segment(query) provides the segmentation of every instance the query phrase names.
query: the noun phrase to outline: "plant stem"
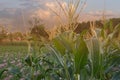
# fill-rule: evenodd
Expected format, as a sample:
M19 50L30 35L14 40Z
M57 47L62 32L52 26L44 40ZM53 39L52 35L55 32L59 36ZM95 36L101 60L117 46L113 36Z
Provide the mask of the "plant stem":
M80 80L80 74L77 74L78 80Z

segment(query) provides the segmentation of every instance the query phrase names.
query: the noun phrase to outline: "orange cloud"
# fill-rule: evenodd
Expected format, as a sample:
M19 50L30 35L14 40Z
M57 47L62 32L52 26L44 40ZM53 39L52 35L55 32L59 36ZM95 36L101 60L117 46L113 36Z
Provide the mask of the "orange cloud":
M51 13L47 10L40 9L36 11L32 14L34 15L31 15L31 17L35 17L36 16L42 18L40 19L45 19L45 20L51 17Z

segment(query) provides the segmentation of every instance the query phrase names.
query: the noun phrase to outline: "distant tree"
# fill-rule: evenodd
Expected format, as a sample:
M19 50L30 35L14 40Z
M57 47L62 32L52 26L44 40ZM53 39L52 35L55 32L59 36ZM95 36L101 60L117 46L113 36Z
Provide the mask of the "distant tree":
M38 40L42 40L43 38L48 40L49 36L46 30L45 31L45 26L44 25L39 18L35 18L31 21L30 22L30 23L32 26L30 33L34 39Z
M4 27L0 26L0 42L2 42L7 36L7 31Z
M12 35L13 38L17 40L18 39L19 40L23 40L23 34L20 32L15 32L16 33L12 33L11 37Z
M13 42L14 38L13 39L13 34L10 32L8 35L8 40L9 38L10 42Z
M107 24L106 26L107 26L109 34L111 31L110 30L110 26L113 26L113 29L116 25L120 24L120 18L113 18L111 19L106 20L106 24L105 22L104 24L102 20L98 20L94 21L95 25L95 27L99 28L103 28L104 25ZM80 33L85 30L90 28L90 21L86 22L78 23L78 24L75 30L74 31L74 32L79 33Z

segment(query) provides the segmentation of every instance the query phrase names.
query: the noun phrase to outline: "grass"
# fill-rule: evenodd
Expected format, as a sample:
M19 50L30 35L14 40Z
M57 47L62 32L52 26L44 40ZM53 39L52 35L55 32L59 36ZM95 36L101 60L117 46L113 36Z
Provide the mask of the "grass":
M0 46L12 46L10 45L17 46L27 46L27 44L24 40L23 42L0 42Z
M17 46L13 45L1 46L0 44L0 51L1 55L3 53L8 53L12 54L13 53L23 53L27 54L27 50L28 52L27 47L28 46Z

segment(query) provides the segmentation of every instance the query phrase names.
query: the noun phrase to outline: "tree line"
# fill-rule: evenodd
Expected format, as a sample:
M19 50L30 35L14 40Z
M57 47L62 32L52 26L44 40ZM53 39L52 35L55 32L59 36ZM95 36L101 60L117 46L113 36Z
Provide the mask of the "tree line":
M48 40L50 35L48 31L47 32L43 23L42 23L40 19L35 18L33 21L30 21L30 25L32 26L30 29L30 33L29 33L31 37L31 39L37 40L40 41L43 39L44 39ZM7 29L2 26L0 26L0 42L8 41L11 42L18 41L22 41L26 40L27 34L26 33L16 32L8 32ZM78 23L77 28L73 31L79 34L80 33L84 30L91 28L90 27L90 21L86 22ZM115 26L120 23L120 18L111 18L113 19L109 19L107 22L107 23L111 22L112 23L107 26L113 25L111 26ZM95 27L100 28L102 28L104 24L103 24L102 20L97 20L99 21L94 21Z

